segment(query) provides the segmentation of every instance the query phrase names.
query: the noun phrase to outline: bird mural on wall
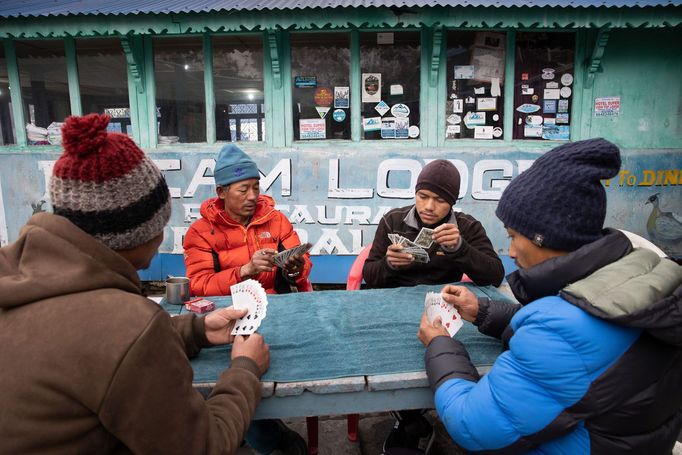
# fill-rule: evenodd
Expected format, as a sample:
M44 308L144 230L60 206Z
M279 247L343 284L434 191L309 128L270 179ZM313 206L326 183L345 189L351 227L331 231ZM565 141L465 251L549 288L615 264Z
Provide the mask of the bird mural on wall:
M647 221L646 227L648 235L652 241L670 256L682 256L682 215L661 210L660 205L659 193L655 193L654 195L650 196L645 204L652 204L652 210Z

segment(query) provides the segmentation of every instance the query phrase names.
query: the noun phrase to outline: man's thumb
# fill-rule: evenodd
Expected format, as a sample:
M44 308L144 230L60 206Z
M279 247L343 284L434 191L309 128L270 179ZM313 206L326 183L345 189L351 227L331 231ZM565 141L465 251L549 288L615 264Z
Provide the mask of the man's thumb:
M442 325L441 317L439 316L434 319L433 326L436 328L440 328Z

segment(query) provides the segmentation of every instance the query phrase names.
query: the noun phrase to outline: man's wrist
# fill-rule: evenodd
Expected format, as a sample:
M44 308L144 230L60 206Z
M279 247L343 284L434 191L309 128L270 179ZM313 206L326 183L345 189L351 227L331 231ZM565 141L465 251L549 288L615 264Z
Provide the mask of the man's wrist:
M253 275L254 275L251 271L249 267L249 263L246 264L240 267L240 276L243 280L243 278L247 278Z
M285 277L291 280L293 280L300 276L301 272L300 270L295 271L293 272L289 272L285 270Z
M458 251L461 248L463 241L462 237L459 237L458 241L456 245L452 246L441 245L441 248L447 253L454 253Z

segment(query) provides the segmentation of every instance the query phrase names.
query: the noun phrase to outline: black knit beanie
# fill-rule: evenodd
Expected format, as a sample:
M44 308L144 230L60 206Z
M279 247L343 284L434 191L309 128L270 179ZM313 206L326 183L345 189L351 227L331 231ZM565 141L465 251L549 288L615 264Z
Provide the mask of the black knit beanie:
M442 159L438 159L431 162L425 166L419 174L415 188L415 192L421 189L425 189L435 193L451 205L454 205L458 197L460 185L460 175L456 167L450 161Z
M573 251L584 245L600 238L606 214L606 193L600 180L613 178L619 171L621 163L620 151L617 146L604 139L599 138L565 144L549 151L535 161L531 167L512 180L501 196L496 212L497 217L508 227L520 233L537 245L563 251Z

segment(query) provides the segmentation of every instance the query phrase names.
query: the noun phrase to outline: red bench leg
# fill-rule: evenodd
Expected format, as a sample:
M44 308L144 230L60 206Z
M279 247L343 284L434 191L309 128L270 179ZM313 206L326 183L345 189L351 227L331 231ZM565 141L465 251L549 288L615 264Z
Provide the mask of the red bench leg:
M358 439L359 415L360 414L349 414L347 417L348 435L348 439L352 442L356 442Z
M308 455L318 455L318 419L317 415L312 417L307 417L306 420L307 431L308 441Z

